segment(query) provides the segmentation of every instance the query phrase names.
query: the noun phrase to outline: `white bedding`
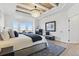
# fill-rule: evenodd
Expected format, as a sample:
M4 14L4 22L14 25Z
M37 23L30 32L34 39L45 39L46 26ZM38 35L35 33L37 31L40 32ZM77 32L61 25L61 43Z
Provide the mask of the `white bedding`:
M20 34L19 37L13 38L9 39L11 40L0 41L0 48L1 48L12 46L14 47L14 51L17 50L24 48L29 47L36 44L47 42L44 37L42 37L43 39L39 41L35 42L32 42L32 39L30 37ZM0 49L0 50L1 50L2 49Z

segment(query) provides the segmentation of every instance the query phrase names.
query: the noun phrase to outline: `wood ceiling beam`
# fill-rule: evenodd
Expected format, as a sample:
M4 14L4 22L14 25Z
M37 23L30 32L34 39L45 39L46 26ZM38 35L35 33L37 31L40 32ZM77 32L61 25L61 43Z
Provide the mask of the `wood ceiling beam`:
M49 3L53 6L55 7L58 6L54 3Z
M26 10L31 11L31 10L25 8L17 5L16 7L22 9Z
M23 13L31 14L31 11L22 9L20 8L16 8L16 11L25 12Z
M26 5L19 3L21 4L16 5L22 7L29 10L35 9L33 7Z

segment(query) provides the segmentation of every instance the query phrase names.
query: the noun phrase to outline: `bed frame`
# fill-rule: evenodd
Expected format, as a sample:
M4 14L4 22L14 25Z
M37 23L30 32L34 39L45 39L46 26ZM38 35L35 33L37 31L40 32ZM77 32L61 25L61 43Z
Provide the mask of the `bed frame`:
M39 43L41 44L37 44L30 47L26 48L13 52L13 48L12 50L13 47L4 48L4 50L0 55L7 56L28 56L34 53L42 50L46 48L47 48L47 43ZM6 51L6 52L5 53L5 51Z

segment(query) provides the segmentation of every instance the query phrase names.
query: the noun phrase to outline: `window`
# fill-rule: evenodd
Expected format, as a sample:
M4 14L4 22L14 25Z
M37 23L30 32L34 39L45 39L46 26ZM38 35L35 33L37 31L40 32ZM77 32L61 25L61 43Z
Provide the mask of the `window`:
M32 32L32 22L28 22L24 23L21 23L20 26L20 31Z
M14 20L12 24L13 26L13 30L19 31L18 30L18 23L15 21Z
M28 32L32 32L32 22L25 22L23 23L13 22L13 29L15 30L22 31L20 32L24 31Z

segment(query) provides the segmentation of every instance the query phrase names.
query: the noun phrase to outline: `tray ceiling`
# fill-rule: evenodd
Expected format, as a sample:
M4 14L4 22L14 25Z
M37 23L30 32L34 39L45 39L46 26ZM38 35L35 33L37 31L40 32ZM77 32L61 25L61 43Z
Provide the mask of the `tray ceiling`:
M41 14L59 5L57 4L59 3L18 3L16 6L16 11L23 12L24 13L31 14L31 12L34 8L35 10L35 5L36 7L36 9L40 10Z

